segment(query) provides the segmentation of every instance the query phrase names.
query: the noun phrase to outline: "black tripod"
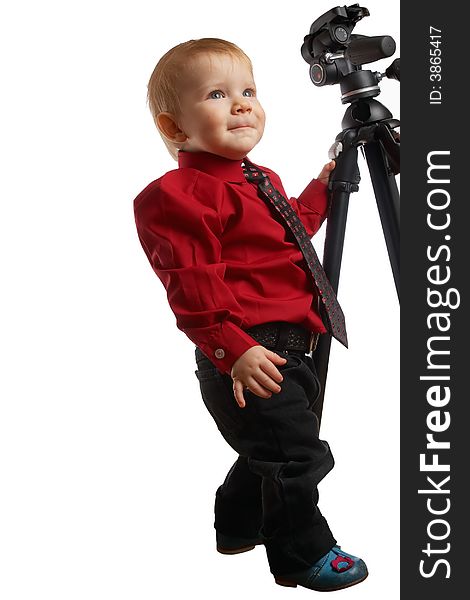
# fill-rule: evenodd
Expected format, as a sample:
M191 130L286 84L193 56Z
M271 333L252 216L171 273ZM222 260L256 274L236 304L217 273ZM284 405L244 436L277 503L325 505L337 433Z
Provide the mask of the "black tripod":
M360 178L357 159L358 146L363 149L369 169L398 296L399 292L399 196L395 178L400 169L400 145L394 130L400 124L385 106L373 98L381 92L378 85L383 76L379 73L363 71L360 65L393 54L396 45L390 35L371 38L349 35L357 21L370 13L356 4L349 7L336 7L315 21L302 47L302 55L310 65L310 76L316 86L340 82L343 104L349 103L342 122L343 131L338 135L330 151L330 157L336 160L336 166L330 177L329 186L331 202L327 225L323 261L323 267L336 293L338 288L350 192L358 191ZM320 422L321 418L328 367L331 339L330 335L322 335L312 355L321 382L321 393L313 408ZM385 76L399 80L399 58L386 71Z

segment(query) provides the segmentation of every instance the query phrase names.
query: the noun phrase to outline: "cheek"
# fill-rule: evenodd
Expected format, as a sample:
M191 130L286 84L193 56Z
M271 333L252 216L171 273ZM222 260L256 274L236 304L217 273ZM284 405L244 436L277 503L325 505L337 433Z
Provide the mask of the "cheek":
M259 121L261 130L264 131L266 116L265 118L265 113L261 106L260 108L259 106Z
M208 128L213 129L220 127L225 121L223 110L219 106L213 105L209 109L209 107L203 111L201 111L199 122L200 122L200 129L204 131L204 130Z
M263 126L264 128L265 120L265 113L261 105L260 106L259 102L255 108L256 113L259 121Z
M204 109L193 110L190 118L186 119L186 132L191 136L207 135L216 127L217 119L216 111Z
M206 125L208 129L214 130L219 128L220 126L220 118L218 118L217 114L213 113L207 115L206 120Z

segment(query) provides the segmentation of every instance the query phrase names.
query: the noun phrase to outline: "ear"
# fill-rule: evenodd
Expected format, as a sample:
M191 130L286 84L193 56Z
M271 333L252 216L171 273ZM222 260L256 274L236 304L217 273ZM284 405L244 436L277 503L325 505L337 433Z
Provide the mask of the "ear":
M166 112L162 112L157 115L156 122L157 120L157 125L162 134L170 141L176 143L182 143L188 139L186 134L180 129L175 117L172 113Z

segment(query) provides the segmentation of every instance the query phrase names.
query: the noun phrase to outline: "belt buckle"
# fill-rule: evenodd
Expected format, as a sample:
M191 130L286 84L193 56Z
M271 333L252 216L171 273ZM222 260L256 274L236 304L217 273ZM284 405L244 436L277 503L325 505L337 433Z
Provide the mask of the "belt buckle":
M311 332L311 334L309 344L309 353L315 352L320 334L317 332Z

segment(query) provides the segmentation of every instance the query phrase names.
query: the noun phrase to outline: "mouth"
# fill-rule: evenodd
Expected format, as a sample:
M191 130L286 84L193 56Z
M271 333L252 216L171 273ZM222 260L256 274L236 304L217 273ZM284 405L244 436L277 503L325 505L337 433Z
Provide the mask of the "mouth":
M251 126L249 125L238 125L238 126L231 128L229 128L229 130L233 130L244 129L251 128Z

